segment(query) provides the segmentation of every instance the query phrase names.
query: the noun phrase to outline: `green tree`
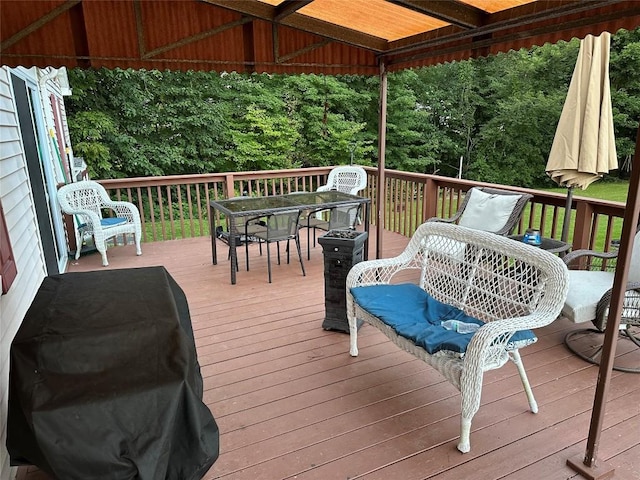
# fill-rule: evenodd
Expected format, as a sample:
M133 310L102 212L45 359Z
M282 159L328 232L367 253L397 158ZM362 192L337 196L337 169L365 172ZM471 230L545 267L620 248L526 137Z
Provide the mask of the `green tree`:
M217 160L226 150L225 139L229 137L224 120L227 104L220 98L219 76L201 72L172 72L116 70L87 70L73 69L70 74L73 94L68 107L72 135L99 130L103 149L99 150L101 157L86 155L85 149L81 149L89 166L99 177L163 175L216 171ZM81 136L74 139L74 146L84 141ZM110 169L105 166L105 155L109 155Z
M314 75L302 75L300 76L282 76L274 79L274 83L279 89L289 115L296 117L300 135L295 154L298 163L302 166L323 166L349 163L353 154L354 163L368 164L373 150L371 139L366 136L366 121L363 121L363 113L371 99L372 95L369 91L358 91L348 77L337 77Z
M368 165L376 163L379 113L379 78L375 76L276 75L227 73L73 69L69 75L74 94L66 104L74 152L84 157L94 178L125 177L334 165L352 162ZM544 170L575 63L580 42L576 39L521 51L388 74L388 93L386 166L400 170L456 176L463 158L463 178L530 187L551 185ZM640 29L630 32L621 31L613 36L610 67L616 139L621 166L629 164L635 147L635 137L640 116Z
M617 153L619 162L621 176L628 176L631 166L631 162L635 148L635 138L637 133L640 114L640 28L633 31L622 30L612 37L610 61L610 73L613 111Z

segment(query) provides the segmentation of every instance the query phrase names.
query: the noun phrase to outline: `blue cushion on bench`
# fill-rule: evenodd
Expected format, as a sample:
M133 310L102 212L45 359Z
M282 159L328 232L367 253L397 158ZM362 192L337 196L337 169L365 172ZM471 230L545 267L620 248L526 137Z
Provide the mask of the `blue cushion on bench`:
M122 224L127 222L127 218L117 217L107 217L101 219L101 226L106 227L111 227Z
M443 350L458 353L464 353L473 334L462 334L454 331L448 330L441 326L442 321L453 319L463 322L484 325L482 321L467 315L461 310L456 307L442 303L432 297L415 284L395 284L393 285L376 285L356 287L350 289L355 301L364 309L394 329L397 334L410 340L431 354ZM515 349L534 342L538 340L531 330L525 330L514 333L507 348Z

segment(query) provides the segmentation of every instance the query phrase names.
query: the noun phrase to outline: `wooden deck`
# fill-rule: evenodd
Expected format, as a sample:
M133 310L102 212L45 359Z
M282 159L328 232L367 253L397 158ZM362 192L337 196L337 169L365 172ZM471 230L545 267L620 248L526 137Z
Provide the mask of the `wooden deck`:
M359 336L360 354L356 359L348 356L348 335L321 329L324 313L322 249L318 246L305 264L308 276L302 277L298 261L273 267L273 284L267 284L266 257L259 258L256 245L251 247L251 272L243 271L245 255L241 255L237 286L229 285L229 266L224 245L219 266L212 266L209 238L143 244L143 255L136 258L133 245L109 249L110 269L164 265L187 293L205 387L204 398L220 427L221 454L205 479L247 480L418 479L581 479L564 462L585 451L598 368L575 357L562 343L565 332L575 327L564 318L538 331L539 342L521 351L541 411L531 414L514 365L486 374L482 405L472 424L471 452L463 455L456 450L459 428L460 401L458 392L434 370L400 350L372 327L364 326ZM614 371L598 458L616 467L615 479L640 479L640 376ZM68 271L101 270L100 256L94 252L71 264ZM385 257L402 251L408 239L388 232L385 236ZM47 476L33 467L21 467L19 480L49 480Z

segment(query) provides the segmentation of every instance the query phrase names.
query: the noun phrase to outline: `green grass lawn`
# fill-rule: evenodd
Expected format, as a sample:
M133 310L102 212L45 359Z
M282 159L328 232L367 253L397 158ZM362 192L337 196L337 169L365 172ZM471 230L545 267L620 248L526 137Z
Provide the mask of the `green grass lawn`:
M626 202L628 193L629 181L605 182L593 182L586 190L574 189L573 194L574 197L585 197L611 201ZM595 249L600 250L605 249L606 223L602 221L599 225L594 247ZM613 239L619 239L622 227L622 218L614 221L612 236ZM569 229L569 236L568 240L571 244L572 238L572 234L575 221L575 211L571 218ZM546 191L567 194L567 188L558 187L543 190ZM551 219L547 219L548 224L545 228L545 231L550 231L551 227Z
M593 182L586 190L574 189L573 194L574 196L578 196L613 201L626 202L629 186L629 182L625 181L621 182ZM558 188L543 189L547 191L566 194L568 189L560 187Z

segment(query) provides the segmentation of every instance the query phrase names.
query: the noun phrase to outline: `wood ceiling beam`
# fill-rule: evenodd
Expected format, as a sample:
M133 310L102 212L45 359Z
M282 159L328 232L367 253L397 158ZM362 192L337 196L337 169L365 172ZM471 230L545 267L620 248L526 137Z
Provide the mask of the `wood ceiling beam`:
M252 22L252 18L246 17L241 18L241 19L227 23L206 31L198 33L198 34L183 38L178 41L157 48L151 51L146 52L142 58L148 59L170 50L181 47L194 42L213 36L230 29Z
M406 63L425 59L437 56L450 54L462 50L485 51L495 44L507 43L528 37L544 36L558 31L557 25L546 25L541 27L529 30L525 33L521 32L516 32L511 34L498 37L491 37L474 41L470 44L452 46L426 52L417 52L409 56L402 56L393 58L388 60L388 65ZM636 5L622 11L615 11L595 18L589 17L582 17L569 21L563 23L563 30L569 30L582 28L593 24L614 21L623 17L640 17L640 2Z
M485 23L488 16L483 10L464 4L447 0L387 0L391 3L410 9L419 13L424 14L466 29L479 27Z
M266 3L248 0L202 0L203 2L256 18L286 26L346 44L380 53L384 52L388 46L388 42L384 39L326 22L294 12L276 23L276 8Z
M144 23L142 17L142 13L141 6L139 0L135 0L133 6L134 4L134 11L136 27L136 33L138 45L139 54L140 58L145 58L147 54L146 49L146 45L144 33Z
M70 21L73 29L73 35L72 35L74 51L78 60L78 66L82 68L91 68L91 59L83 59L83 57L89 57L89 47L84 14L84 7L82 3L78 3L69 10ZM82 29L78 27L82 25Z
M513 29L570 15L592 10L598 6L604 6L621 2L623 0L591 0L585 1L538 2L517 7L507 16L507 12L499 12L490 16L485 25L468 31L452 30L450 34L444 36L440 31L440 36L436 37L429 33L415 35L407 38L391 42L385 55L397 55L444 44L454 41L480 37L493 34L502 30ZM547 8L540 11L541 5Z
M296 12L300 9L312 2L314 0L286 0L275 8L274 19L275 22L280 22L286 17Z
M42 27L46 24L80 3L81 0L70 0L55 8L26 27L22 29L0 44L0 51L4 51L8 48Z

